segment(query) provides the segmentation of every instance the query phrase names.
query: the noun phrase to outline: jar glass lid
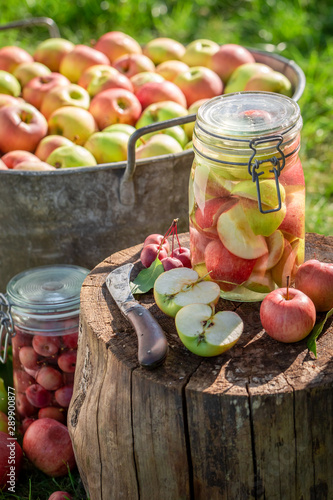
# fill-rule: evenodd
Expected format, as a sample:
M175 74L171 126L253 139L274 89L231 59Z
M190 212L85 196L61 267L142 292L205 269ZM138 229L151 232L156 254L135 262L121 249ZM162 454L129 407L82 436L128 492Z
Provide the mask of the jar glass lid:
M11 279L7 286L7 298L12 307L22 309L29 310L41 313L78 309L80 300L80 291L84 280L90 271L80 266L68 265L53 265L49 266L43 266L31 269L18 274Z
M205 132L216 137L241 139L256 136L262 136L274 134L278 131L282 135L289 132L290 129L301 122L300 108L296 102L290 98L283 95L269 92L238 92L240 93L225 94L212 99L202 104L198 111L196 125Z

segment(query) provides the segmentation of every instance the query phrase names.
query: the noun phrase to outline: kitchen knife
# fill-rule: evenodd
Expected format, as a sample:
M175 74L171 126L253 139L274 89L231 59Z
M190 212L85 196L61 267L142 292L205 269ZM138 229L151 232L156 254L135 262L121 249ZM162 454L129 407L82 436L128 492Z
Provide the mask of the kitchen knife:
M109 291L122 313L131 323L135 330L138 340L138 359L140 364L146 368L152 369L162 364L166 357L168 349L168 344L164 333L158 322L154 318L149 311L138 302L134 298L130 288L130 276L133 266L132 262L117 268L108 275L106 279L106 284Z

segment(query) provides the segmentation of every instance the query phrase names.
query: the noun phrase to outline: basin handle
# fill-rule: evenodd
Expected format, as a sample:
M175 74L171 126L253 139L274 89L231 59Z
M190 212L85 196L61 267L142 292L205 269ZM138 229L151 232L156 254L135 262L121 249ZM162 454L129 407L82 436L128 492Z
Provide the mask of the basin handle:
M135 200L134 184L133 179L136 167L135 148L137 140L146 134L172 127L177 125L181 125L195 121L196 117L196 113L183 116L155 123L139 128L130 136L127 151L127 164L122 178L120 184L120 202L124 205L132 205Z
M60 38L60 32L57 25L53 19L46 17L38 17L36 18L30 18L16 21L2 25L0 25L0 31L15 28L39 26L44 26L48 27L50 38Z

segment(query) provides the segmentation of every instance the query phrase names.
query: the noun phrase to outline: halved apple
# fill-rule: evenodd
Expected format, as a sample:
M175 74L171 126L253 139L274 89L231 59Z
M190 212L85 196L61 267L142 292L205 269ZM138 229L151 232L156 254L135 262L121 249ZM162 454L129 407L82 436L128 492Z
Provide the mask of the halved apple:
M267 205L271 208L275 208L279 205L277 189L275 179L259 179L259 184L261 201L263 205ZM240 196L254 200L258 202L257 188L256 183L251 180L246 180L238 183L232 188L231 193L232 194ZM279 187L282 204L285 201L286 195L284 187L279 182Z
M218 285L212 281L206 281L201 279L196 271L192 269L183 267L184 268L175 268L161 274L156 280L154 286L154 298L157 305L165 314L174 317L179 310L186 305L191 304L210 304L214 305L218 302L220 295L220 289Z
M229 251L220 240L212 240L207 246L205 252L205 262L207 270L214 281L218 281L222 290L229 291L232 289L248 280L253 270L256 260L257 259L244 259L237 256ZM225 282L225 287L221 282Z
M222 311L215 313L211 307L205 304L192 304L184 307L178 312L175 318L175 323L178 334L184 345L192 352L200 356L210 357L219 355L233 347L239 339L243 332L244 325L242 320L237 313L230 311Z
M268 253L263 256L256 261L253 271L256 272L261 272L265 273L268 269L269 270L276 265L282 256L284 249L284 239L283 235L281 231L277 230L273 234L266 238L266 241L268 249Z
M281 224L279 228L288 235L288 239L292 239L294 237L304 239L305 203L305 192L304 188L294 189L293 185L286 188L286 215Z
M196 226L207 234L212 236L217 235L217 222L219 217L222 212L230 210L228 209L239 202L238 201L237 198L228 196L229 197L215 198L206 201L202 206L197 207L195 214L195 220Z
M277 264L273 267L271 271L273 280L277 284L279 288L285 287L287 284L287 277L289 275L291 282L295 274L295 265L298 249L300 242L298 239L291 243L289 243L286 239L285 242L284 250L282 256Z
M225 247L234 255L243 259L256 259L262 256L268 252L267 245L264 236L255 234L251 228L246 216L238 199L236 203L231 204L220 215L217 222L217 231L220 239Z
M194 186L195 196L197 200L209 199L215 197L224 197L230 195L231 190L234 184L234 182L223 177L223 172L221 176L222 168L217 173L214 168L215 167L210 167L205 164L197 163L194 172Z
M286 207L285 203L282 203L281 209L276 211L266 213L262 213L259 209L258 202L250 199L241 197L240 200L242 207L253 232L257 235L269 236L276 231L284 219L286 212ZM267 205L263 205L263 210L270 210L270 207Z

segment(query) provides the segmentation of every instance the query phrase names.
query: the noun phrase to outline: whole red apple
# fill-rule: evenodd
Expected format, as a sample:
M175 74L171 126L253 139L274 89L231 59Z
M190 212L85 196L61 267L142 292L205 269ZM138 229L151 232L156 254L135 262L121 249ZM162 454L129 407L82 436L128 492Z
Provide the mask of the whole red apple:
M33 62L33 57L25 50L19 47L15 46L5 46L0 49L0 70L8 71L8 72L12 73L18 65L24 62Z
M42 76L38 76L31 79L24 87L22 93L23 97L26 101L34 106L38 109L40 109L44 98L50 91L52 89L59 86L67 86L71 83L65 76L59 73L53 72L48 75Z
M81 75L88 67L99 64L108 65L110 64L110 61L106 55L99 51L91 47L81 44L77 44L72 51L65 54L60 63L59 69L60 73L67 77L72 83L77 83Z
M242 64L256 62L253 56L249 50L242 46L237 44L225 44L220 46L219 50L212 55L208 62L208 67L218 74L222 80L225 85L232 73L236 68Z
M333 308L333 263L320 262L318 259L312 259L301 264L297 271L295 278L295 287L307 295L313 302L317 311L320 312L327 311Z
M174 80L174 84L180 88L185 95L188 107L198 100L212 98L223 93L223 84L218 74L210 69L203 66L196 66L190 68L184 72L179 74Z
M40 63L44 64L53 72L59 72L60 63L65 54L72 51L74 47L74 43L62 38L49 38L44 40L38 44L33 54L34 60Z
M20 162L25 161L38 161L38 157L34 154L25 150L12 150L14 151L10 151L1 157L2 160L9 169L11 169L18 165Z
M68 430L66 426L60 422L51 418L40 418L31 423L25 433L23 440L23 450L27 457L34 466L49 476L54 477L59 477L67 474L68 469L73 470L76 464L72 445Z
M133 93L133 86L129 78L125 75L121 73L114 67L105 65L94 65L85 70L80 77L78 84L85 89L86 89L90 97L94 97L96 94L108 89L115 88L123 88Z
M48 499L49 500L71 500L73 497L68 493L64 491L57 491L53 493L52 493Z
M167 80L160 82L149 82L143 85L136 93L137 98L141 104L143 109L154 103L168 101L173 101L186 108L187 104L186 98L184 94L180 88L174 83Z
M134 126L141 114L142 108L139 100L134 94L125 89L116 88L114 89L109 89L99 93L92 99L89 110L95 119L100 130L114 123L126 123Z
M39 143L37 147L35 152L35 156L39 158L40 160L45 162L54 149L63 146L68 146L74 144L70 140L63 136L54 134L52 135L48 135L43 138Z
M27 103L19 103L21 104L5 106L0 109L0 129L2 132L0 135L0 150L4 153L15 150L25 150L31 152L35 150L40 140L47 135L48 125L44 116L33 106Z
M151 59L146 56L142 54L126 54L113 61L112 66L118 70L121 73L125 75L129 78L134 75L146 71L155 71L155 66Z
M267 294L262 303L260 309L260 317L262 325L269 336L276 340L286 343L291 343L299 341L303 339L311 332L316 320L316 310L313 302L309 297L299 290L291 288L279 288Z
M21 448L15 438L10 437L7 433L0 431L0 490L7 490L12 487L12 491L14 491L22 465L23 459L23 453Z
M111 31L104 34L99 38L94 46L95 49L100 51L105 54L112 63L116 59L121 56L127 54L138 54L142 53L141 47L137 41L130 36L122 32L118 31Z

